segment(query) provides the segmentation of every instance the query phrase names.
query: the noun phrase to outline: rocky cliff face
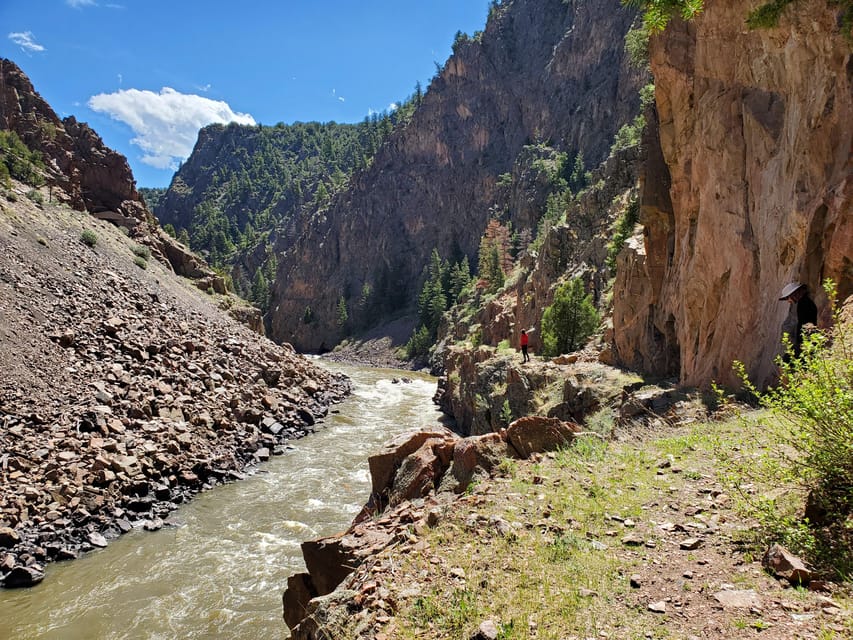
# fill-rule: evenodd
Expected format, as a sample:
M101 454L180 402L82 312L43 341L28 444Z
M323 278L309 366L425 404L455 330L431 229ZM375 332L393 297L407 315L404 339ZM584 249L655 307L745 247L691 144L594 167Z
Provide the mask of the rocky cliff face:
M853 140L853 65L850 42L837 30L837 9L816 0L789 5L776 28L747 31L743 19L759 2L732 3L708 0L703 13L688 25L676 20L650 44L659 120L659 145L651 144L642 213L646 236L622 256L614 296L615 347L622 363L651 372L679 374L683 384L736 383L730 364L734 358L745 362L752 377L760 382L770 381L788 305L778 300L780 288L791 280L807 283L824 318L827 302L819 287L825 277L837 281L841 300L853 293L853 164L850 157Z
M203 261L162 231L138 194L130 167L122 155L105 146L100 136L85 123L80 123L72 116L60 120L48 103L43 100L21 69L10 60L0 58L0 129L14 131L29 148L42 154L46 166L44 178L50 187L50 197L74 208L126 228L137 241L149 246L155 256L177 273L195 280L201 289L211 288L225 294L224 282Z
M350 318L358 321L359 298L366 287L374 297L401 307L415 299L422 269L434 247L445 257L460 251L473 259L498 193L497 176L509 171L523 146L542 139L573 155L581 151L589 165L597 165L606 155L617 129L637 113L640 76L627 68L623 40L634 16L614 0L592 3L551 0L516 0L498 6L480 38L457 42L454 54L434 80L408 125L397 129L375 157L371 166L356 177L353 186L305 224L292 246L280 245L279 270L272 296L269 326L274 339L290 341L302 349L332 348L342 336L337 322L339 299L345 300Z

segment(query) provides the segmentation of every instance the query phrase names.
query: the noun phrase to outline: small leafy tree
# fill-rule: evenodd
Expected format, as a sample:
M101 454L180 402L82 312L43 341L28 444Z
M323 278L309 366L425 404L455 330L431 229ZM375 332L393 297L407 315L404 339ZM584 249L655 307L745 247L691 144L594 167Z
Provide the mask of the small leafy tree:
M555 293L554 302L543 312L542 323L543 356L553 356L574 351L593 333L600 320L599 315L592 301L591 295L586 293L583 283L579 278L574 278L558 287Z

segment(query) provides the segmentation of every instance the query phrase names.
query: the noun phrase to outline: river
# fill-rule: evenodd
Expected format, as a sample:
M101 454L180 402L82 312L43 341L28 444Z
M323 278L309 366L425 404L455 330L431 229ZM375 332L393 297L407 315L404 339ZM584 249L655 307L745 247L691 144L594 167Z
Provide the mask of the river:
M370 485L367 460L386 440L409 427L435 425L441 415L431 402L436 380L428 376L409 372L355 367L322 362L325 367L347 373L353 380L355 392L328 415L316 433L292 442L293 449L261 466L256 474L240 482L221 486L199 495L172 515L180 524L152 533L134 530L100 550L73 561L48 565L45 581L29 590L0 590L0 638L73 640L124 639L281 639L289 636L281 615L281 595L289 575L304 570L300 547L301 541L345 530L368 496ZM410 377L411 383L393 383L392 378Z

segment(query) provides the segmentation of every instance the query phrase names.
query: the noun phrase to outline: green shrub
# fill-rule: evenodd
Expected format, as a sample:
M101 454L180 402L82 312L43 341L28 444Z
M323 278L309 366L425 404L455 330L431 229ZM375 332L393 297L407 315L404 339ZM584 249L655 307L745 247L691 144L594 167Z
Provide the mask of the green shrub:
M501 422L505 425L509 425L513 420L513 413L508 399L505 399L502 405L500 413Z
M850 525L853 514L853 333L836 312L834 329L804 335L800 357L794 355L792 345L788 342L786 356L777 360L780 372L780 384L762 392L749 381L743 364L738 362L734 365L744 385L769 412L771 418L762 422L762 428L769 430L777 444L762 461L760 473L775 486L799 485L808 497L807 523L799 515L799 509L781 503L780 499L764 497L750 502L766 533L791 546L795 552L806 553L817 563L848 575L853 569L853 529ZM835 298L834 284L828 281L825 285L831 303ZM757 473L754 467L742 473Z
M613 239L608 245L608 252L606 263L611 272L615 272L617 256L625 242L633 234L634 228L639 220L639 201L635 198L629 204L617 223Z
M84 229L80 236L80 240L89 247L93 247L97 244L98 238L97 234L91 229Z
M42 193L32 188L27 194L28 199L37 204L42 205L44 204L44 197Z
M625 36L625 49L628 54L631 65L639 69L646 69L649 64L649 51L648 47L650 34L646 28L640 27L641 28L630 29Z
M140 268L143 269L147 269L147 261L143 258L139 256L138 256L134 258L134 264Z
M615 135L613 144L610 150L611 154L617 151L639 145L641 141L643 131L646 124L645 116L641 113L630 123L624 124Z
M768 28L776 26L783 10L795 0L772 0L749 13L746 20L747 26L751 29L764 28Z
M45 181L43 176L44 164L41 153L37 151L31 151L14 131L0 131L0 163L4 164L9 174L14 178L35 187L43 185Z
M662 31L672 17L679 16L685 20L690 20L703 10L703 0L621 0L625 6L636 8L644 12L644 25L647 31L653 33Z
M144 245L139 244L133 247L132 251L134 255L146 261L150 259L151 253L150 248Z
M588 337L594 332L600 321L599 315L592 302L591 295L587 294L582 281L577 277L557 287L553 303L544 310L542 320L543 355L547 357L571 352L579 348Z

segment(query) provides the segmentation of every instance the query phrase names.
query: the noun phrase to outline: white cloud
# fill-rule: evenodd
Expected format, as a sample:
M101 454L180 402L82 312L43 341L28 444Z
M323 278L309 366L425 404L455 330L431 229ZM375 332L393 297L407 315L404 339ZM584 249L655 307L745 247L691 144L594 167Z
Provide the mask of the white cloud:
M21 49L27 52L40 52L45 51L45 47L35 42L34 37L31 31L26 31L24 32L13 32L8 34L8 38L21 47Z
M66 4L67 4L73 8L81 8L87 6L94 6L97 4L96 0L66 0Z
M388 107L388 111L392 111L391 112L395 111L399 108L399 104L394 102L391 102Z
M197 95L180 93L169 87L163 87L158 94L147 90L129 89L107 94L98 94L89 99L88 106L95 111L108 114L112 118L130 126L136 136L130 141L144 151L142 162L160 169L177 168L178 162L188 158L195 143L199 129L207 124L236 122L240 124L255 125L255 121L251 114L235 113L226 102L213 100Z
M341 102L345 102L345 98L340 96L339 95L338 100Z

